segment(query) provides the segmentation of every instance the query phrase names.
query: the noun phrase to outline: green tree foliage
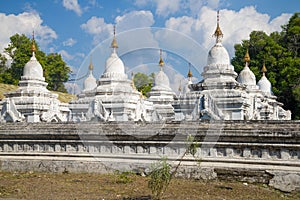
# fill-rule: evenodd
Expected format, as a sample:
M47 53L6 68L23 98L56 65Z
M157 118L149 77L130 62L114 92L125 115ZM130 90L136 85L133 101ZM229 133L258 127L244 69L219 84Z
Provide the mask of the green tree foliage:
M278 97L278 101L283 102L285 109L291 110L293 119L300 119L300 54L299 50L300 38L300 20L299 13L295 13L290 19L287 25L282 26L284 29L280 32L274 32L269 35L261 31L253 31L250 35L250 40L243 40L241 44L235 44L235 56L232 60L232 64L235 66L235 70L239 73L243 69L244 65L243 59L248 47L251 59L250 63L250 67L256 77L257 81L262 77L261 68L264 62L268 70L267 75L268 78L272 84L272 92Z
M55 91L67 92L63 83L69 80L69 74L71 71L70 69L63 60L60 54L54 53L52 53L46 56L45 69L45 78L47 83L48 81L48 87Z
M23 68L26 63L30 58L31 54L31 42L29 38L28 38L24 35L23 35L16 34L11 37L10 38L10 42L9 46L5 49L5 53L7 53L12 59L11 67L1 74L2 77L1 77L4 83L17 85L22 74L23 70Z
M4 82L2 80L2 78L3 80L2 75L7 69L6 63L7 61L6 57L4 55L0 54L0 82Z
M0 82L4 83L17 85L23 73L23 69L25 65L30 59L32 55L31 48L32 42L29 38L24 35L15 34L10 38L10 42L9 46L5 49L5 53L7 53L12 59L11 67L7 69L3 70L1 63L4 62L0 57L0 71L1 69ZM35 54L37 59L43 67L44 72L44 76L46 80L49 84L48 85L48 89L62 92L66 92L66 90L63 83L67 81L69 77L70 68L66 64L63 60L60 55L56 54L51 54L47 55L43 52L39 50L38 44L34 40L36 48L36 52Z
M140 91L144 96L147 96L147 93L150 92L151 88L153 84L154 78L154 73L150 74L149 76L143 73L139 73L141 72L135 74L133 79L135 86L139 92Z

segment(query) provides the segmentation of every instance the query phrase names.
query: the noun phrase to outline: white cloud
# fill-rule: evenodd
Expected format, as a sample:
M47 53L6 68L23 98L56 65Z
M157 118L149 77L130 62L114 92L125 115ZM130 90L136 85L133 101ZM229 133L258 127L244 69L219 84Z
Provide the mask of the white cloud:
M148 0L135 0L134 3L134 5L141 7L145 6L150 2L152 1Z
M206 0L207 4L207 6L214 9L218 7L220 3L220 0Z
M60 50L58 53L61 55L64 60L70 60L74 58L74 56L69 54L68 52L64 50Z
M166 21L165 25L168 29L169 28L180 31L182 33L186 34L190 34L195 26L195 19L191 17L185 16L178 18L171 17L169 20ZM175 28L177 29L174 29Z
M42 25L43 21L39 15L38 13L34 12L32 13L28 12L24 12L17 15L11 14L7 15L3 13L0 13L1 28L0 41L1 46L0 47L2 51L5 47L6 47L10 40L9 38L13 35L17 33L20 34L24 34L30 36L32 35L32 31L35 31L35 33L37 41L42 48L44 48L55 39L57 38L57 35L55 31L49 27L44 25Z
M273 29L272 31L278 31L279 29L279 25L283 25L288 23L288 21L292 15L293 14L284 13L282 14L271 21L270 24Z
M191 14L191 15L195 15L198 14L198 13L202 6L203 7L205 5L204 2L204 0L188 0L185 5L184 7L186 7L190 10Z
M201 9L202 7L206 6L213 9L217 9L220 5L221 4L221 0L186 0L186 2L182 4L184 4L184 8L186 8L190 11L191 15L197 15Z
M171 0L173 1L167 0L155 0L157 8L156 9L156 14L163 16L168 16L168 15L176 13L180 8L180 0Z
M183 13L187 12L191 15L197 15L200 9L204 6L214 9L218 8L222 3L225 0L171 0L173 1L167 0L135 0L133 4L139 7L151 6L155 7L155 10L156 14L164 17L177 13Z
M154 39L150 28L154 24L154 20L153 15L150 11L133 11L120 16L116 17L115 22L116 22L117 32L118 33L117 38L119 43L122 47L122 51L120 51L120 54L128 53L134 50L141 50L145 48L152 47L158 47L157 43Z
M239 43L244 39L249 38L249 34L254 30L260 30L264 31L268 33L275 31L280 31L283 24L287 23L290 16L290 14L283 14L276 18L270 21L270 15L260 13L252 6L248 7L245 7L238 11L229 10L225 9L220 11L220 23L221 29L224 35L223 43L227 48L231 56L233 56L234 50L234 44ZM180 17L176 18L171 18L165 22L165 27L182 32L190 36L206 48L210 48L213 44L215 40L211 37L216 27L216 11L210 8L205 6L200 10L199 14L196 18L185 16Z
M73 45L77 43L77 41L75 39L71 38L67 39L67 40L63 42L63 46L68 46L72 47Z
M135 28L148 27L152 26L154 24L154 20L153 15L150 11L146 11L140 10L142 11L133 11L125 14L121 16L117 16L115 20L118 30L124 31L127 30L133 29Z
M187 0L171 0L173 1L167 0L135 0L133 4L139 7L144 7L150 4L150 5L155 6L156 10L156 14L161 16L165 17L171 14L173 14L179 11L181 7L181 4Z
M81 16L82 14L82 10L77 0L63 0L63 5L67 10L71 10L75 12L78 16Z
M94 45L109 37L112 33L113 29L113 26L114 25L105 23L104 18L100 18L93 16L85 23L80 26L84 31L92 35L93 35L93 43Z
M153 14L149 11L132 11L121 16L117 16L115 19L116 24L117 34L124 31L139 28L152 26L154 23ZM81 28L85 31L93 36L93 44L95 45L108 38L113 35L113 24L107 23L105 22L104 18L100 18L93 16L85 23L81 25ZM131 35L127 34L128 37L133 37L135 36ZM140 38L136 38L137 42ZM141 39L141 41L143 40L145 39Z
M85 56L85 54L83 53L76 53L76 57L77 56L81 58L84 58Z

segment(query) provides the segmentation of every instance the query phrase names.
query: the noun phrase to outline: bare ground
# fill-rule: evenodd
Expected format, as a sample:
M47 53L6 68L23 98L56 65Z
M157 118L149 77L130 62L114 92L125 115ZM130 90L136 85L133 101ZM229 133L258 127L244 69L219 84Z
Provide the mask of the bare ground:
M102 199L150 199L151 193L147 186L148 178L132 174L107 174L103 175L97 174L70 174L34 173L30 172L26 173L18 173L0 172L0 199ZM280 192L261 184L248 184L240 182L208 181L177 179L173 179L170 184L165 194L163 199L198 199L221 200L238 200L243 199L252 200L283 200L300 199L300 194L296 193L288 194Z

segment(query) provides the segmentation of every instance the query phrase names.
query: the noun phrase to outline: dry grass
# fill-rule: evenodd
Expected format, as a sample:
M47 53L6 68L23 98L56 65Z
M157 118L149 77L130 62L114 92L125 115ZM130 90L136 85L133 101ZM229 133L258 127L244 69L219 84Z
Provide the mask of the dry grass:
M61 102L66 103L71 102L69 101L73 100L77 99L76 95L74 95L67 93L52 91L54 93L58 94L58 98Z
M0 83L0 99L3 100L1 99L5 98L4 93L5 93L17 90L18 86L14 85L12 85Z
M0 99L1 101L4 97L5 99L4 93L5 93L17 90L18 88L18 86L14 85L12 85L0 83ZM66 103L70 102L71 100L76 99L76 96L71 94L59 92L51 91L54 93L55 93L59 95L58 98L61 102Z
M127 175L126 179L122 176L114 174L98 175L100 174L61 174L39 173L16 173L0 172L0 198L21 199L109 199L143 199L139 197L150 197L151 193L147 186L148 178L139 176L132 174ZM300 199L300 194L285 194L263 185L248 184L248 185L238 182L211 181L207 182L193 180L173 179L169 187L164 196L164 199L187 199L232 200L236 199L259 200L269 200L276 199L283 200Z

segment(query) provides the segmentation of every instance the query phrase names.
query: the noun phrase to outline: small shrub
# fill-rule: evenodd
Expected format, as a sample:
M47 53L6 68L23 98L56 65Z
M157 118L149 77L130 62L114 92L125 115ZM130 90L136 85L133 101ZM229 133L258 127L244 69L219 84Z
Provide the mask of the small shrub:
M152 168L150 175L150 179L148 183L148 187L150 188L152 192L153 198L155 200L161 199L163 194L167 188L171 179L171 174L170 169L171 171L171 165L167 163L167 158L163 158L163 159L154 164L151 168Z
M122 172L120 173L119 171L115 171L115 175L116 179L115 182L119 184L124 184L131 183L133 181L131 177L129 176L132 176L133 173L131 172Z
M195 137L191 135L188 135L186 141L186 147L185 151L179 160L179 161L172 173L171 172L171 165L167 163L167 157L163 157L162 160L159 161L153 165L152 164L152 169L150 175L150 179L148 182L148 186L151 190L153 197L154 200L158 200L162 198L163 194L166 190L173 176L176 174L179 167L180 166L183 159L187 154L191 154L194 158L197 152L198 144L195 140Z

